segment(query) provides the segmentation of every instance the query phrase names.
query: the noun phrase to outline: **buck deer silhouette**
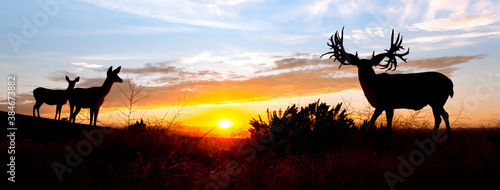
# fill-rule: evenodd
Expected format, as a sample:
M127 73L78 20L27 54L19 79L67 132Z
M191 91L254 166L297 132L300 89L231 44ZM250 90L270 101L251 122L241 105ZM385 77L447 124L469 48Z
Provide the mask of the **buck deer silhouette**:
M71 81L67 75L65 78L68 83L68 86L66 90L53 90L40 87L33 90L33 95L35 99L36 103L33 107L33 116L36 117L40 117L39 109L43 104L44 103L50 105L56 105L56 109L55 120L60 120L62 106L67 103L68 99L68 94L74 89L75 85L75 83L79 81L80 78L78 76L75 80ZM37 116L35 113L36 110Z
M90 112L90 125L96 125L99 110L104 101L105 96L110 92L113 83L118 82L120 83L124 81L117 75L121 71L121 66L114 70L113 71L112 66L107 70L107 77L101 87L81 88L76 88L70 92L68 97L70 104L70 122L75 122L77 114L79 113L81 108L89 108Z
M380 74L376 74L373 68L375 66L380 66L384 69L391 70L396 70L397 66L397 57L406 62L405 56L409 54L409 47L406 52L398 54L399 50L404 49L402 45L403 37L399 34L394 42L394 30L392 30L391 39L391 46L386 52L375 55L375 50L371 59L360 59L356 51L356 55L346 52L343 43L343 33L344 27L340 36L338 31L331 36L327 44L333 51L322 54L320 58L325 55L332 54L329 59L333 58L341 63L339 68L343 65L355 65L358 69L358 76L360 84L368 101L375 109L369 123L372 125L384 110L386 112L387 122L387 128L392 139L392 120L394 113L394 109L402 108L407 109L419 110L428 105L431 106L435 120L435 125L430 138L434 138L441 122L441 117L444 119L447 132L447 143L451 144L451 135L449 121L449 116L443 107L449 97L453 97L453 83L448 77L441 73L435 72L428 72L408 74L390 74L384 73ZM387 57L388 59L386 64L379 63Z

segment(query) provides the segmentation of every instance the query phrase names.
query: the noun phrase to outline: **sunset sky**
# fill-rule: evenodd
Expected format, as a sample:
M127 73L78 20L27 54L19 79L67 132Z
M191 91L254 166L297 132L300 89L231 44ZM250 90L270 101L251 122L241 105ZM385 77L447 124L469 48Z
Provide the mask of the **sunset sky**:
M403 46L411 48L407 63L399 63L397 71L387 73L408 73L428 71L442 72L453 80L455 95L445 106L453 123L462 109L463 122L475 127L500 111L500 1L480 0L476 1L450 0L417 1L411 0L392 1L372 0L270 1L262 0L172 0L166 1L56 0L50 1L4 1L0 13L0 74L7 84L7 75L17 75L17 91L16 108L18 113L31 115L34 102L32 91L37 87L64 89L68 86L64 77L81 78L76 87L101 86L108 68L121 66L120 78L130 79L133 84L147 86L138 96L149 95L133 106L144 109L136 112L150 117L170 117L185 98L186 105L180 113L184 125L193 130L215 126L220 119L232 120L233 126L246 127L251 118L264 113L267 108L274 110L298 103L302 106L318 99L332 105L348 99L357 108L364 109L368 103L357 80L357 68L350 66L339 67L338 63L318 56L330 50L326 44L330 35L345 26L344 46L351 53L358 51L361 57L369 57L373 51L379 53L390 47L390 34L392 29L404 35ZM114 85L101 110L99 121L117 121L117 110L123 110L125 97L117 87L128 89L126 82ZM44 117L52 118L56 107L43 105L41 111ZM7 87L0 88L2 111L6 110ZM62 117L69 117L69 105L63 107ZM410 111L396 110L400 115ZM375 68L377 73L383 73L381 69Z

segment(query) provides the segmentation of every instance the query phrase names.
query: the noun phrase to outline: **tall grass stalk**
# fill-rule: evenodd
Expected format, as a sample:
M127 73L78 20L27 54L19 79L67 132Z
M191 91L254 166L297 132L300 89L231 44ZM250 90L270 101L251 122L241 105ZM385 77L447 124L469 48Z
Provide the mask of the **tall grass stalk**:
M129 126L136 120L133 116L134 112L138 111L139 110L133 108L134 104L148 97L150 95L144 95L140 97L138 97L141 92L146 88L147 84L143 86L139 86L132 83L128 76L127 77L127 83L129 93L125 92L120 86L117 86L121 92L125 97L127 101L123 101L123 105L127 108L126 111L120 110L118 110L118 116L125 122L124 126ZM145 113L142 113L141 118L143 118Z

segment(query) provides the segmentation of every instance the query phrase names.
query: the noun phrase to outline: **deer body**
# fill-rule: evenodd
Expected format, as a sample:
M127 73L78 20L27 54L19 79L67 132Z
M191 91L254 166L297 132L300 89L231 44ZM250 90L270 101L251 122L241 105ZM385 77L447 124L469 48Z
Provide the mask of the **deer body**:
M71 111L70 120L71 122L75 122L76 116L79 112L81 108L89 108L90 114L90 125L96 125L98 113L100 108L104 101L105 96L109 93L114 82L120 82L124 81L117 75L120 71L121 67L119 67L113 71L111 66L107 72L107 77L104 82L102 86L98 87L84 88L77 88L72 91L69 95L70 107L70 113Z
M386 112L387 122L387 126L390 136L392 136L392 120L395 109L408 109L419 110L428 105L431 106L435 120L435 125L431 137L435 136L441 122L441 117L444 119L447 131L448 143L451 143L451 135L448 114L443 107L449 97L453 97L453 82L446 76L437 72L430 72L407 74L390 74L384 73L380 74L376 74L372 67L377 66L381 66L389 70L397 68L397 57L406 62L405 56L409 53L409 48L406 53L398 54L396 52L402 49L402 37L398 36L394 44L394 29L391 36L391 47L387 52L375 55L375 51L370 59L361 59L357 56L346 52L343 43L343 29L342 36L337 32L330 39L331 44L327 44L334 50L321 55L333 54L330 58L334 57L341 62L341 65L354 65L358 67L358 75L360 84L365 95L368 101L375 109L370 121L372 125L384 110ZM385 65L379 63L387 57L388 59Z
M33 116L36 117L40 117L39 110L39 109L43 104L44 103L50 105L56 105L56 109L55 120L59 119L60 121L61 110L63 105L67 103L68 97L69 92L74 89L75 83L79 81L79 77L78 76L75 80L71 81L67 75L66 77L66 81L68 82L68 86L66 90L55 90L43 88L41 87L37 88L33 91L33 95L35 99L36 103L33 107ZM38 115L35 114L35 110L36 112Z
M366 76L363 72L359 71L358 73L361 86L370 104L375 108L388 109L393 109L404 108L408 109L419 110L428 105L444 105L448 97L449 96L453 97L453 84L451 80L443 74L435 72L431 72L407 74L391 74L383 73L370 76Z

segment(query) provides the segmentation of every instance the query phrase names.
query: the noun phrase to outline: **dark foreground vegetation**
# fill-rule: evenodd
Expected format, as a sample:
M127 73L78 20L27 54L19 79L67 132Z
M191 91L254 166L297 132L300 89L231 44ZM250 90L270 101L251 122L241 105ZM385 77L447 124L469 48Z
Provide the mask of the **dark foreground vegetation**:
M292 106L282 112L269 112L268 118L257 118L251 121L251 139L198 138L186 137L161 128L138 123L127 129L112 129L70 124L63 122L18 115L15 150L15 161L16 183L9 183L6 165L10 161L7 152L10 141L5 134L0 145L4 177L2 184L10 184L22 189L218 189L389 189L450 189L455 188L498 189L497 181L500 177L500 128L452 128L453 144L449 146L439 140L429 140L431 129L419 128L394 128L393 141L387 140L384 129L354 123L340 105L333 107L317 102L303 108ZM6 118L6 113L2 112L2 118Z

